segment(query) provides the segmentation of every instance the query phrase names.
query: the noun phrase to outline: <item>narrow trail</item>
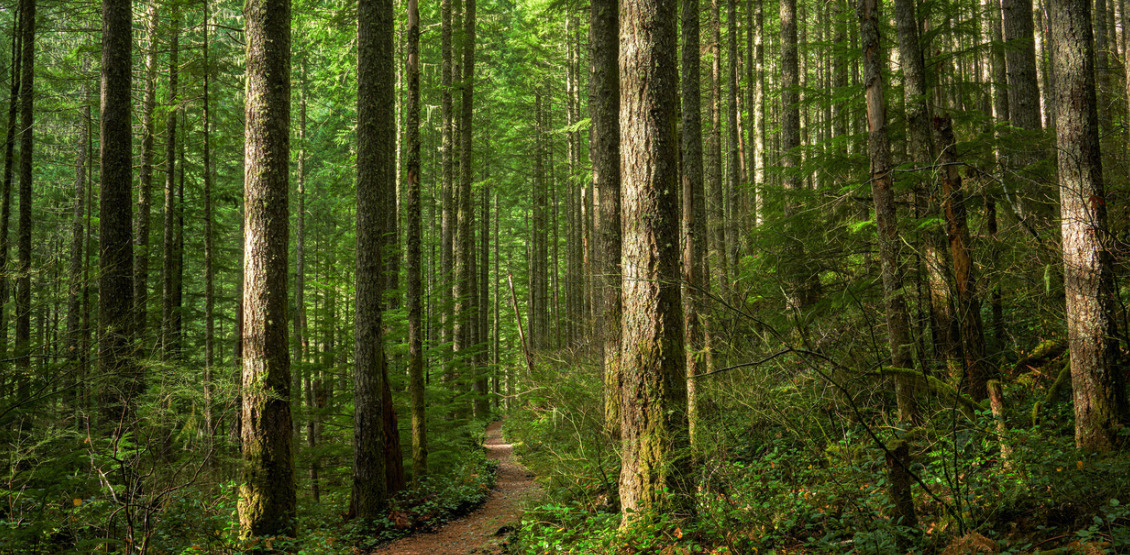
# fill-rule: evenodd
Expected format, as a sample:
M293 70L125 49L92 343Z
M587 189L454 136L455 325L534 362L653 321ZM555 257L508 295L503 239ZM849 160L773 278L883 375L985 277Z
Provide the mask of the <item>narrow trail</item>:
M500 421L495 421L486 428L485 447L490 458L499 461L498 474L496 484L489 497L483 505L468 515L444 525L435 532L413 534L388 544L372 552L371 555L457 555L491 553L501 553L502 543L508 534L497 534L504 526L515 525L522 512L522 504L537 495L539 490L530 473L517 462L513 454L513 447L502 438Z

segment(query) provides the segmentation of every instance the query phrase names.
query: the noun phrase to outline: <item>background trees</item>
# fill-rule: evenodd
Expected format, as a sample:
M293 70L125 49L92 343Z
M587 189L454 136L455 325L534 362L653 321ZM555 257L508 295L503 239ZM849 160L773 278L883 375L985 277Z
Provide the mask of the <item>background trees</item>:
M972 531L1006 530L1008 514L1038 514L1069 538L1100 512L1055 517L1050 506L1107 507L1127 489L1118 482L1124 336L1125 215L1126 15L1120 2L1097 2L1089 18L1068 2L879 2L872 34L858 34L855 3L802 0L684 3L677 45L670 4L557 1L343 4L294 0L291 49L260 56L279 75L274 102L295 106L263 129L294 136L292 147L257 148L255 94L244 73L265 68L253 52L258 8L164 0L128 5L25 0L0 10L8 109L0 117L7 136L0 208L0 319L0 445L8 460L7 511L30 550L92 550L118 539L161 550L180 550L196 542L231 551L232 479L255 461L259 443L294 452L294 463L279 460L279 509L246 534L302 531L307 542L342 534L334 512L380 520L407 456L416 486L396 497L397 507L462 506L489 474L472 447L483 422L501 412L556 503L586 517L583 526L549 509L536 520L584 530L624 507L663 506L656 484L724 495L695 500L703 518L674 525L687 538L737 551L788 546L831 551L845 542L917 541L925 551ZM895 528L866 486L894 477L902 447L916 455L906 477L927 538ZM270 154L269 204L241 194L243 176L269 175L244 152ZM632 42L636 13L655 19L658 44ZM642 421L669 425L670 442L651 443ZM1017 489L1019 473L1051 492L1038 500ZM525 537L551 541L555 528L532 524ZM1000 379L1003 395L984 405L992 378ZM371 24L360 40L349 31L357 17ZM91 96L96 79L106 88L98 110ZM404 509L413 527L434 517ZM637 61L635 73L620 71L616 57ZM819 530L786 525L797 514ZM165 179L153 204L153 176Z

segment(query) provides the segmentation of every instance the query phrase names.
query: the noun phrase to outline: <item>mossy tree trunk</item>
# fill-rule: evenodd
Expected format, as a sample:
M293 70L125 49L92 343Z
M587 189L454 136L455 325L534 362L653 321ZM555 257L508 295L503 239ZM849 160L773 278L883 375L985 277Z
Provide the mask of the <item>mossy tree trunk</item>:
M1121 367L1118 363L1119 351L1114 313L1116 305L1112 263L1108 245L1107 214L1097 114L1090 4L1087 0L1062 0L1051 3L1054 72L1057 76L1056 109L1060 207L1068 334L1075 417L1075 436L1077 447L1103 452L1112 449L1117 441L1117 432L1126 422L1126 399Z
M107 424L118 427L118 434L123 431L122 424L129 424L134 398L144 386L144 379L132 358L134 320L132 266L133 259L131 190L132 186L131 74L132 68L132 4L127 0L102 0L101 149L100 153L101 175L99 210L99 262L98 351L99 371L106 378L103 403Z
M238 508L242 537L296 535L296 491L292 443L290 356L288 340L287 291L289 234L288 230L291 12L289 0L249 0L244 9L247 43L247 89L245 103L244 263L243 267L241 417L243 473Z
M604 415L605 430L614 438L619 434L620 380L618 366L620 343L621 295L620 269L621 231L620 227L619 106L619 9L618 0L593 0L590 13L591 72L589 81L591 129L590 154L598 215L595 232L597 244L596 265L598 296L600 302L598 327L602 339L600 343L602 359Z
M620 493L625 525L641 510L678 510L688 506L688 486L684 479L689 447L686 410L686 379L680 284L679 244L680 204L678 169L677 115L676 2L672 0L621 0L620 121L623 226L622 268L623 306L621 363L622 381L622 458Z

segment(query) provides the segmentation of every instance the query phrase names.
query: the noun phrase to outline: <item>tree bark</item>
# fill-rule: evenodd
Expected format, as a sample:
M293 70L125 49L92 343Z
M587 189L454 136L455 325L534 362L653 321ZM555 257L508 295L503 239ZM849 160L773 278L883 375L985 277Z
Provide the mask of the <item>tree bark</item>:
M738 237L737 217L740 212L736 202L739 197L739 188L744 180L741 156L739 125L739 101L740 97L738 65L738 27L737 0L727 0L727 21L728 29L727 52L728 94L727 117L727 181L726 185L727 207L723 211L724 220L719 224L722 225L725 248L724 252L726 273L723 281L719 285L728 291L738 272L736 265Z
M100 157L101 175L99 210L99 245L100 255L98 323L99 371L106 378L103 405L108 424L117 427L117 434L121 434L130 423L135 398L144 387L144 378L132 358L134 313L133 304L132 264L133 260L131 231L132 145L131 113L132 29L131 3L126 0L103 0L102 8L101 145Z
M289 0L249 0L244 9L247 43L247 88L245 103L244 265L243 269L241 427L243 472L238 509L242 536L295 536L296 492L292 439L290 361L287 331L288 231L291 9Z
M421 222L420 69L419 51L420 29L420 19L417 0L408 0L407 53L407 116L406 137L407 147L406 158L407 180L407 228L406 233L407 255L407 295L409 346L409 393L411 402L412 454L413 477L417 480L427 474L428 442L427 444L424 332L422 323L421 254L422 230Z
M702 267L705 260L705 203L700 85L700 42L699 0L684 0L682 7L682 146L681 186L682 204L682 274L684 290L684 328L686 347L687 403L688 437L694 442L698 416L697 391L695 378L700 372L705 355L703 323L699 316L702 305L702 291L708 290L708 276Z
M1054 37L1053 70L1057 76L1056 107L1060 207L1069 348L1074 401L1076 446L1085 450L1110 451L1118 441L1117 431L1125 424L1127 406L1122 373L1118 363L1119 351L1116 326L1113 273L1107 227L1107 216L1096 101L1090 2L1086 0L1059 0L1051 3L1052 32Z
M441 243L440 288L451 290L453 276L453 238L457 222L453 199L454 157L452 78L453 64L452 31L452 11L451 0L441 0L441 53L442 57L441 76L441 118L442 136L441 151L442 163ZM451 315L452 307L444 301L440 310L440 342L443 346L443 352L449 355L450 344L452 340L451 330L453 323ZM451 377L450 366L445 372L445 380Z
M181 110L178 105L179 33L179 10L174 6L172 16L172 35L170 40L168 104L171 108L167 118L166 169L164 195L163 262L161 330L161 346L160 350L162 361L177 357L177 348L174 330L174 306L176 262L175 238L176 224L177 126Z
M1003 16L1003 37L1007 44L1005 52L1010 118L1013 125L1026 130L1041 130L1039 91L1037 81L1032 0L1001 0Z
M708 93L706 101L710 125L706 139L704 159L705 169L705 187L708 203L707 210L710 219L706 224L709 235L709 267L714 273L713 281L722 291L727 283L729 271L726 258L724 210L722 177L723 169L721 142L721 114L722 92L720 16L720 0L711 0L710 41L706 48L710 53L711 70Z
M74 197L72 210L71 237L68 278L67 309L65 341L65 355L70 367L70 373L67 382L70 387L64 397L66 408L73 411L77 410L78 392L82 387L81 379L86 374L84 353L81 342L81 296L84 283L83 279L85 226L84 221L85 216L87 151L90 140L90 130L86 123L91 116L89 104L85 104L82 109L83 118L79 121L80 131L76 151ZM84 56L83 65L84 69L88 69L89 61ZM89 100L89 94L84 86L84 97Z
M213 368L215 364L215 302L216 296L214 258L214 221L213 180L211 156L211 127L210 94L211 69L209 59L210 6L208 0L203 0L204 24L202 49L203 65L203 91L202 95L203 141L202 147L204 243L204 271L205 365L204 387L205 403L205 421L209 436L215 434L215 420L213 410L213 383L215 379Z
M21 79L22 93L20 97L21 136L19 171L20 175L17 240L17 256L15 310L16 319L15 334L15 355L21 388L30 378L31 362L31 288L32 202L34 110L34 65L36 17L36 0L23 0L21 12L21 46L23 51L21 57Z
M623 379L622 406L622 458L620 494L625 525L640 511L651 509L678 512L689 506L689 485L684 478L689 442L686 411L686 376L679 277L679 212L677 118L676 2L672 0L621 0L620 66L621 84L620 99L621 159L623 226L622 268L623 307L621 366Z
M877 0L862 0L857 12L860 23L861 42L864 58L864 86L867 109L871 187L876 217L884 301L892 365L901 368L913 368L913 345L910 329L910 321L903 288L904 267L901 258L901 239L898 227L897 213L892 189L893 181L890 140L887 129L887 117L881 68L887 64L880 47L879 24L879 5ZM915 396L913 382L905 377L896 377L895 386L900 420L906 424L917 424L921 419Z
M151 0L148 7L146 30L147 48L145 58L145 78L142 105L142 134L140 175L137 206L137 217L134 224L135 235L134 286L134 298L136 313L135 334L144 343L147 338L148 313L147 313L150 258L149 254L152 193L155 128L154 112L156 104L157 44L157 30L159 22L159 12L156 0Z
M619 53L619 0L593 0L590 12L590 28L591 62L589 107L591 120L590 154L598 213L596 226L598 275L601 298L600 325L604 415L604 429L612 437L619 438L620 410L620 375L619 371L621 302L620 265L621 236L620 221L619 97L620 89L618 61Z
M12 185L14 172L15 150L21 91L20 82L22 48L20 44L22 34L20 26L22 18L18 15L13 18L10 75L10 94L8 120L5 142L5 158L3 180L0 203L0 272L0 316L0 356L8 357L8 326L4 309L10 296L11 288L8 277L10 246L9 225L11 213ZM16 8L22 11L22 0L18 0Z
M942 165L943 205L953 267L953 275L957 293L955 318L959 328L969 391L972 397L979 401L986 399L988 394L987 385L990 372L985 349L981 305L976 289L976 275L970 250L970 237L953 132L949 117L937 117L934 121L936 143L942 150L939 161Z
M455 279L453 293L455 304L454 316L453 349L457 358L463 358L468 365L472 358L466 356L473 347L474 307L474 289L472 285L472 260L475 252L472 242L473 218L472 190L473 174L473 103L475 0L465 0L462 63L463 73L460 80L462 94L460 131L459 180L456 196L456 216L457 226L454 250Z
M388 199L394 192L395 148L393 38L393 12L391 0L359 0L358 4L357 205L356 301L354 359L354 461L350 516L366 521L382 516L388 497L384 448L386 441L383 392L386 373L382 323L382 298L385 288L383 253L386 245Z

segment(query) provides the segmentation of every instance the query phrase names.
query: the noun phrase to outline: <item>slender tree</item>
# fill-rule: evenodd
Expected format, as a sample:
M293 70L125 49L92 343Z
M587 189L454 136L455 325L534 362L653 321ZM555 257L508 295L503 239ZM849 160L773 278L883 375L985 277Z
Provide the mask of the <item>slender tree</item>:
M1116 329L1113 272L1110 251L1096 98L1090 2L1086 0L1057 0L1050 3L1053 40L1053 67L1057 78L1056 109L1060 207L1070 362L1074 400L1076 445L1082 449L1104 451L1112 449L1117 441L1117 432L1126 422L1127 405L1122 373L1118 365L1119 351Z
M155 127L154 112L156 104L157 44L157 31L159 19L159 12L156 0L150 0L146 20L146 32L145 77L142 104L142 131L140 177L138 187L137 215L134 225L135 238L134 285L134 298L137 315L135 325L136 336L145 342L147 332L148 279L150 259L149 252L152 194Z
M623 235L622 264L623 307L621 364L622 380L622 460L619 490L625 525L643 509L678 509L688 505L689 486L683 478L689 444L686 410L686 377L679 267L679 210L677 116L676 2L672 0L621 0L620 99L621 181Z
M0 355L7 356L8 342L8 325L5 317L4 306L9 298L11 289L7 275L8 270L10 247L9 225L11 213L12 187L14 171L16 137L18 132L18 113L20 98L20 81L22 49L20 42L22 35L20 27L22 17L17 14L13 19L11 48L10 83L10 94L5 145L5 157L0 204L0 268L3 272L0 276ZM17 11L22 12L22 0L17 1Z
M407 120L406 133L407 207L406 211L407 277L407 298L409 337L409 390L411 407L412 461L413 476L417 480L426 474L428 469L428 450L426 416L424 330L422 319L422 299L423 295L421 277L422 265L421 178L420 111L420 61L419 57L420 23L418 0L408 0L407 53Z
M453 348L457 356L466 356L473 347L475 315L472 261L474 257L473 238L473 133L474 49L475 15L475 0L465 0L464 25L462 40L462 73L460 81L462 95L459 129L459 181L456 194L456 218L457 226L454 243L455 280L453 290L455 305Z
M703 180L703 157L700 79L700 43L699 2L695 0L684 0L681 11L682 21L682 146L681 188L682 202L682 274L684 285L684 327L686 346L687 404L688 432L692 442L695 438L698 411L695 378L700 372L704 346L702 323L699 317L702 302L701 291L706 289L707 277L703 267L705 259L705 194Z
M81 342L81 304L83 284L85 225L86 178L87 152L90 141L88 122L90 115L90 106L87 102L82 108L83 117L79 122L80 131L76 150L74 196L72 211L70 252L69 259L65 348L65 357L71 365L71 377L68 384L72 389L68 391L65 398L69 409L77 409L76 402L78 398L77 390L81 388L80 380L85 373L83 352ZM89 67L88 59L84 58L84 69ZM89 92L84 90L84 97L89 101Z
M176 196L178 143L177 138L178 124L182 111L179 105L178 92L179 62L179 11L174 2L172 13L172 34L170 39L168 103L170 107L166 128L166 166L163 215L164 219L162 251L163 263L162 269L161 356L164 361L176 356L176 344L174 318L176 279L176 225L177 209Z
M291 388L287 317L288 229L291 17L290 0L249 0L244 6L247 70L245 108L244 254L242 299L242 350L241 424L243 472L238 509L242 536L295 536L296 490L292 446Z
M876 216L885 312L892 365L898 368L911 368L913 364L913 342L910 330L910 321L903 288L903 268L901 253L902 240L898 228L898 220L892 188L893 180L890 143L887 127L887 117L881 68L887 65L880 48L878 0L864 0L860 5L858 13L861 29L861 43L863 51L863 79L867 111L871 187ZM896 393L901 421L915 423L920 420L911 379L901 377L896 380Z
M211 127L210 94L211 67L209 63L210 0L203 0L203 40L202 44L203 74L202 108L203 128L202 155L203 168L204 270L204 289L205 349L204 368L205 420L209 433L214 433L213 392L216 329L215 322L215 303L216 297L214 256L214 224L213 173L211 157Z
M592 162L595 201L599 214L596 224L597 256L601 308L599 329L602 335L601 347L603 380L604 423L606 432L617 438L619 433L620 376L617 362L620 349L620 320L621 316L620 269L621 232L620 228L619 89L618 57L619 47L619 0L593 0L590 11L590 52L591 62L589 107L591 123L590 158Z
M17 256L15 313L16 317L15 342L16 363L20 373L20 383L24 383L30 378L31 362L31 309L32 202L34 111L34 63L36 28L36 0L23 0L21 12L22 21L21 26L21 75L20 116L21 134L19 175L20 173L17 242Z

